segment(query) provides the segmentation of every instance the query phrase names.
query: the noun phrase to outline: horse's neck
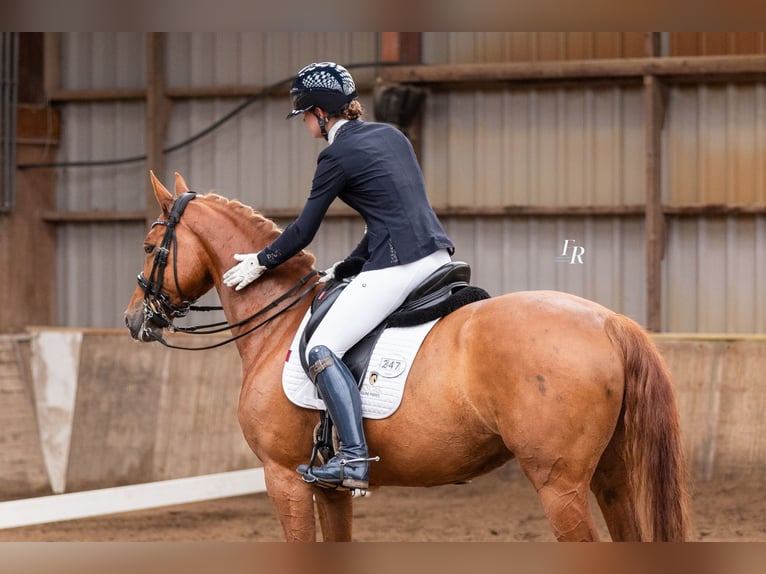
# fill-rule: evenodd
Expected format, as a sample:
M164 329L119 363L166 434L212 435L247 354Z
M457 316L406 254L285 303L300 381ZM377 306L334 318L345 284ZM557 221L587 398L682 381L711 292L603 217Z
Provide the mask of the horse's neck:
M238 262L232 257L236 253L253 253L261 250L279 234L272 222L260 216L249 216L243 208L225 209L219 205L217 209L224 211L227 220L223 222L213 217L203 219L196 234L202 243L209 259L209 271L217 291L228 322L232 324L242 321L261 310L286 293L313 269L314 257L304 251L276 268L267 272L249 286L238 292L222 283L222 274ZM244 362L246 358L244 350L255 343L264 352L274 344L282 344L283 335L295 332L311 300L309 293L291 309L237 343ZM242 327L233 330L235 335L250 328L276 313L291 302L292 297L275 308L249 322ZM226 240L221 239L222 229L226 229ZM308 285L300 289L300 294Z

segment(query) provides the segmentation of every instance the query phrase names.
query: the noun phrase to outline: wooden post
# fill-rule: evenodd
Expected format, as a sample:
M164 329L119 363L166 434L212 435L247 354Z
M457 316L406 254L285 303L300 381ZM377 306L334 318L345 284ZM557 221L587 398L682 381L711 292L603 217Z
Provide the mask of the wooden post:
M146 110L145 116L146 132L147 168L153 171L161 180L164 175L164 162L163 151L171 104L166 95L165 84L165 37L163 33L147 33L147 65ZM154 221L158 212L158 208L147 172L146 219L148 226Z
M661 263L664 256L665 232L665 223L662 208L661 176L662 172L661 156L662 152L661 137L665 111L663 89L660 79L656 75L646 74L644 78L646 166L646 193L645 216L646 242L646 325L648 330L657 332L661 330L661 296L662 282ZM645 57L656 58L661 55L661 41L660 33L650 32L645 34Z
M655 332L661 330L661 292L662 284L661 263L664 256L665 236L665 222L662 210L661 175L662 171L661 158L661 137L665 111L663 88L659 79L652 75L646 75L644 79L646 166L646 211L645 215L646 245L647 329Z
M420 64L422 59L421 40L421 34L418 32L381 32L380 39L380 58L382 62L400 62L404 64Z
M380 58L382 62L396 62L407 64L417 65L422 62L421 33L417 32L380 32ZM421 159L421 149L422 117L417 117L409 127L407 133L415 151L417 157Z
M61 33L55 32L46 32L44 35L44 45L43 50L44 54L43 73L43 85L46 101L51 100L51 95L61 90L60 66L61 40Z

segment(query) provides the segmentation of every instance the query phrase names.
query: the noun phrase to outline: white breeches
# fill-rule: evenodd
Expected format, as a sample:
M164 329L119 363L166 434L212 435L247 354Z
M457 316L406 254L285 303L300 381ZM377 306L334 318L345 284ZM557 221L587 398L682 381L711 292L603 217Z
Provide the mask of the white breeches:
M358 275L346 286L319 325L306 346L306 353L319 344L327 347L340 358L356 343L366 335L386 317L400 306L413 289L438 268L452 260L446 250L439 250L430 255L412 263L382 269L363 272Z

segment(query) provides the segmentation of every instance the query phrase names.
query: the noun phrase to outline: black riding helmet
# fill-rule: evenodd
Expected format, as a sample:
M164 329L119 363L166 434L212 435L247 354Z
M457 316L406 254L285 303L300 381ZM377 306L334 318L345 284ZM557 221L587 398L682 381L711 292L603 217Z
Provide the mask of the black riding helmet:
M300 70L293 81L290 93L294 109L286 117L290 118L319 107L331 116L337 115L353 101L357 96L354 80L349 72L342 66L332 62L322 62L311 64ZM317 115L322 135L327 139L326 128L326 121Z

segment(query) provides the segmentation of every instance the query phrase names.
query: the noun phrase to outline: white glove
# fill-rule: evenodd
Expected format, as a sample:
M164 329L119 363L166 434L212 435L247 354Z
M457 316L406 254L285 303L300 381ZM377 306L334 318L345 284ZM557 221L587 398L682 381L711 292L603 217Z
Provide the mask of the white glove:
M236 265L224 273L223 278L223 283L229 287L235 287L237 291L241 290L263 274L267 268L259 263L258 258L258 253L251 253L249 254L234 254L234 259L241 262Z
M331 281L335 276L335 270L338 265L344 261L342 260L336 262L329 268L322 272L322 276L320 278L317 282L317 284L325 283Z

